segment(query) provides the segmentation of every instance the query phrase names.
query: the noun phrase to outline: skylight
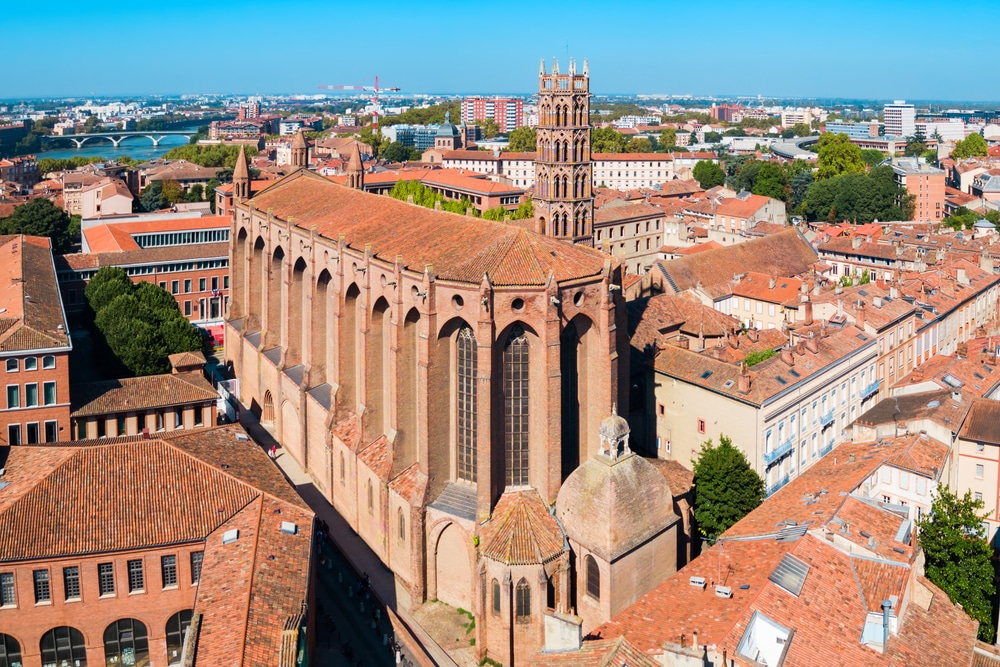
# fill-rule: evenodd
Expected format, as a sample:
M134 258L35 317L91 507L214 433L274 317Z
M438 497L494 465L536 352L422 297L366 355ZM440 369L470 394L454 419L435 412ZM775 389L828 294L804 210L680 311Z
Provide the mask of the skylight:
M809 565L789 554L786 554L769 576L769 580L797 597L799 596L809 571Z
M949 373L942 378L945 383L954 388L961 388L964 384L961 380Z
M701 379L708 379L713 373L714 372L710 370L706 370L700 375Z

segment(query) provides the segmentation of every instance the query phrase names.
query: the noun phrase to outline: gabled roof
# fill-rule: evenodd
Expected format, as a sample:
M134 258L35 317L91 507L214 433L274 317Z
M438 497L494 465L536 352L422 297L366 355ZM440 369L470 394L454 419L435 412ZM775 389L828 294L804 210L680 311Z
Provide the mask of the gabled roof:
M69 348L70 343L66 327L66 319L56 279L49 239L23 235L0 236L0 353L47 349Z
M438 278L478 284L487 274L493 285L543 286L552 272L557 282L603 274L605 262L612 259L593 249L573 245L510 225L429 209L394 199L342 187L319 175L300 170L268 187L250 201L258 210L269 210L280 219L294 218L294 224L305 229L315 226L318 234L335 241L342 234L348 246L362 252L369 243L375 256L391 262L401 255L404 267L420 273L430 264Z
M155 375L79 384L73 386L73 417L81 417L147 410L162 407L216 400L219 396L199 371Z

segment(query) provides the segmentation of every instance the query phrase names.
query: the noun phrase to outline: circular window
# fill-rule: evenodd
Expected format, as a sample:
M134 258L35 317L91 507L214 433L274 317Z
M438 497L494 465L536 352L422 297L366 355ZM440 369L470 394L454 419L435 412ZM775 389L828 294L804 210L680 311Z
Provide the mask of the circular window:
M451 300L454 310L461 310L464 305L464 301L460 295L454 295Z
M521 298L515 298L511 303L512 310L520 312L524 309L524 300Z
M574 295L573 300L574 305L578 307L582 306L584 301L584 295L583 291L579 291Z

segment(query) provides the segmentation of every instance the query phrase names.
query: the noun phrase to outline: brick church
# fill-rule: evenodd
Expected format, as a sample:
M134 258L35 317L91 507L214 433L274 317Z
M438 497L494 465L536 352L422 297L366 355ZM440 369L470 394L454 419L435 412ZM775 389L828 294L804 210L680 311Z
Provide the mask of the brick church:
M679 535L690 523L676 509L665 477L654 464L628 450L628 425L615 411L627 414L628 342L620 263L592 247L593 200L591 193L588 70L578 75L572 62L567 74L540 72L539 182L533 229L439 211L364 192L362 162L352 158L346 187L306 170L306 147L293 150L294 172L250 197L248 171L242 155L234 172L234 213L231 252L232 297L227 318L226 355L240 381L240 396L274 432L286 451L308 471L329 500L397 578L413 607L434 599L475 613L477 654L507 665L527 663L536 651L571 648L581 636L650 589L676 569Z

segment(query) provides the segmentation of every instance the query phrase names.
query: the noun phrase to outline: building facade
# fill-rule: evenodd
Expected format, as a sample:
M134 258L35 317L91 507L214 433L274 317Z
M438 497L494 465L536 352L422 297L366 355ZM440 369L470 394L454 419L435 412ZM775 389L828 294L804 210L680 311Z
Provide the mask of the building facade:
M470 97L463 100L461 110L461 119L463 123L470 124L488 119L492 119L497 125L501 133L506 133L523 126L523 100L515 98L508 98L494 97L490 98L478 97Z
M892 103L884 105L883 111L884 133L886 137L910 137L916 133L915 114L914 104L908 104L903 100L896 100Z

